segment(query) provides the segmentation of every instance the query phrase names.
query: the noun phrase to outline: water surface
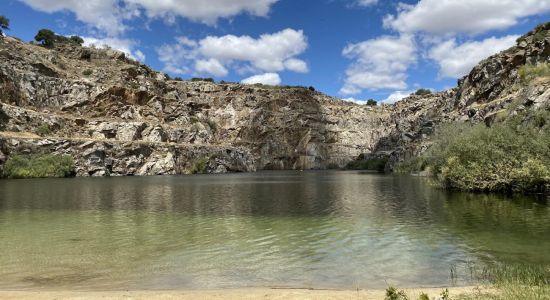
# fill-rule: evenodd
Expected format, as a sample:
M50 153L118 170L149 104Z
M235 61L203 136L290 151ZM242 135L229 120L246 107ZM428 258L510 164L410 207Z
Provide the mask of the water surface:
M496 196L450 193L433 188L421 178L377 175L358 172L267 172L250 174L131 178L14 180L0 180L0 289L192 289L266 287L331 288L383 288L389 284L401 287L433 287L471 283L467 275L452 279L450 269L466 275L470 265L483 266L497 262L516 263L550 264L550 208L546 201L525 197L507 198Z

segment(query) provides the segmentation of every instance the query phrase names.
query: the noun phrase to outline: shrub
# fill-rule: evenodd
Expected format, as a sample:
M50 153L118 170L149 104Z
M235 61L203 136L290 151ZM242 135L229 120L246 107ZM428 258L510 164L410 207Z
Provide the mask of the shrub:
M50 128L47 124L43 124L39 126L38 126L36 130L36 133L41 136L46 136L50 134L51 132Z
M56 34L52 31L48 29L40 29L35 37L35 40L45 46L53 46L55 41L56 41Z
M9 30L9 27L10 21L7 17L0 15L0 36L3 34L3 30Z
M432 93L432 91L428 89L421 88L417 90L414 94L415 95L420 96L431 95Z
M419 297L419 300L430 300L429 296L425 293L421 293Z
M214 80L213 78L203 78L195 77L190 80L193 82L201 82L199 81L208 82L212 82L213 84Z
M174 80L177 81L183 81L183 78L181 77L175 77Z
M203 174L207 173L208 163L209 163L209 159L205 158L200 158L202 159L197 159L193 164L191 171L192 174Z
M82 45L84 42L84 40L79 36L71 36L69 39L70 42L78 45Z
M521 83L526 84L528 84L536 78L550 76L550 65L547 63L542 63L534 65L528 64L527 64L520 67L518 72L520 79Z
M87 76L89 76L93 74L93 70L89 69L87 69L83 71L82 74L82 75Z
M419 160L423 163L408 162L408 164L429 169L444 187L451 189L482 192L545 192L550 183L550 131L548 127L540 128L534 125L533 121L519 124L514 119L491 127L483 125L452 124L442 129L435 137L435 143L427 153Z
M385 300L408 300L408 298L406 294L403 290L399 291L395 288L393 287L389 287L386 289L386 293Z
M79 45L83 45L84 41L81 37L74 35L76 36L67 37L60 35L55 34L54 32L48 29L42 29L38 31L35 37L35 40L45 46L51 47L56 43L73 43Z
M310 86L308 87L309 91L315 92L317 90L312 86Z
M373 99L369 99L368 101L367 99L366 105L371 106L375 106L377 105L377 101Z
M23 179L24 178L36 178L59 177L69 177L74 175L75 171L74 161L71 157L63 155L57 155L46 154L42 155L33 155L21 156L17 155L9 157L4 166L3 172L3 176L9 178Z

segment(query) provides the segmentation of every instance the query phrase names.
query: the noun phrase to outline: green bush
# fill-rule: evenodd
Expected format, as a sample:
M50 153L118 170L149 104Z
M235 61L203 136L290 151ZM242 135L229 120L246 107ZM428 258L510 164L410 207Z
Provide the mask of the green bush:
M87 69L83 71L82 74L82 75L87 76L89 76L93 74L93 70L89 69Z
M212 82L213 84L214 80L213 78L203 78L195 77L190 80L193 82Z
M5 30L9 30L9 27L10 21L7 17L0 15L0 37L2 34L4 29Z
M550 183L550 131L548 127L541 128L535 125L533 121L521 123L514 119L505 123L496 124L489 128L483 125L452 124L440 130L435 137L435 142L429 151L416 161L405 163L402 169L418 167L416 171L428 169L438 180L445 188L468 191L489 192L546 192Z
M375 106L377 105L377 101L373 99L369 99L368 101L367 99L366 105L371 106Z
M48 29L43 29L39 30L35 37L35 40L45 46L53 46L56 40L56 34L52 31Z
M36 130L36 133L40 136L46 136L50 134L51 132L51 131L50 127L46 124L41 124L43 125L38 126Z
M520 79L523 84L528 84L536 78L550 76L550 65L547 63L541 63L535 65L527 64L520 67L518 72Z
M79 36L71 36L69 39L70 42L78 45L82 45L84 42L84 40Z
M403 290L398 291L396 288L392 287L388 287L386 290L386 293L385 300L408 300L408 298L406 294Z
M192 174L203 174L207 173L208 163L209 163L209 159L205 158L200 158L202 159L197 159L193 164L191 171Z
M431 95L432 93L432 91L428 89L420 88L422 89L419 89L413 94L419 96Z
M4 166L3 173L3 177L20 179L25 178L36 178L59 177L69 177L74 175L75 169L74 161L70 156L45 154L43 155L18 155L10 156Z

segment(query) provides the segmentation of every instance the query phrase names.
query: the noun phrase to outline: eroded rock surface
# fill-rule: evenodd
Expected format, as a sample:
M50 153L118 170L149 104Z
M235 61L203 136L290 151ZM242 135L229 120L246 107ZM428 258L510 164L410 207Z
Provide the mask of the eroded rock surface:
M304 88L256 86L168 80L166 76L128 58L116 51L85 48L73 45L59 45L51 49L23 43L13 38L0 39L0 167L12 154L37 153L55 153L72 155L77 164L77 173L81 176L145 175L190 173L196 161L207 160L206 172L214 173L263 170L304 169L321 169L342 167L358 157L373 155L390 157L389 170L393 163L419 154L429 148L432 135L443 122L484 122L489 125L505 115L511 115L527 107L546 109L550 100L550 81L546 78L527 84L521 84L518 71L523 64L547 62L550 54L550 26L546 25L520 38L517 46L484 60L460 81L457 88L429 95L408 97L394 105L366 106L350 103Z

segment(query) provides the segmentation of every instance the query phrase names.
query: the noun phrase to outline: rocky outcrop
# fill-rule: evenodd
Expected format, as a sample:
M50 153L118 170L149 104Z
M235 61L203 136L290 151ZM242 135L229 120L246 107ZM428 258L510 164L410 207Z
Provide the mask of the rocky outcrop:
M165 74L156 72L116 51L95 49L63 44L51 49L23 43L13 38L0 39L0 165L11 155L21 153L49 152L72 155L75 159L80 176L179 174L191 172L196 161L207 161L206 171L213 172L296 169L321 169L342 167L358 157L390 157L389 170L395 162L415 156L429 148L432 135L443 122L484 122L488 125L528 107L542 109L548 106L550 95L550 81L542 78L531 84L521 84L518 72L521 65L548 62L550 51L549 25L544 25L518 40L518 45L483 61L461 80L457 88L435 94L409 97L394 105L364 106L346 102L305 88L181 81L169 80Z

